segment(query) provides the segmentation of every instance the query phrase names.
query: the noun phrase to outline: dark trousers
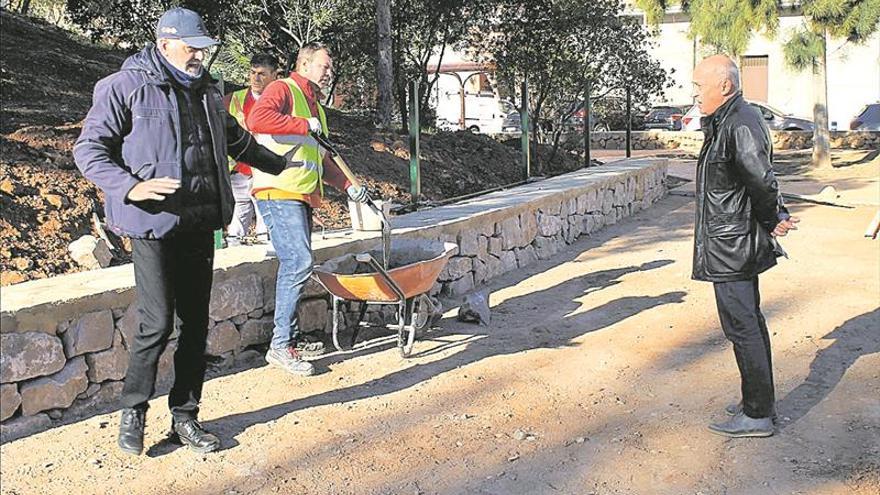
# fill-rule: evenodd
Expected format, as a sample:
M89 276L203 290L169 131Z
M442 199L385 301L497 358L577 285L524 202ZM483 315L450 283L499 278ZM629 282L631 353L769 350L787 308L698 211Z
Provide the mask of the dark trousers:
M720 282L713 283L718 311L723 331L727 339L732 342L735 356L741 378L743 410L746 415L753 418L763 418L771 416L775 400L772 367L771 349L768 329L760 308L760 299L758 277L746 281Z
M131 357L122 392L121 406L145 408L155 391L158 361L173 331L176 313L180 321L180 331L174 356L174 383L169 395L169 407L175 420L193 419L197 417L206 367L205 352L208 322L208 309L212 284L214 248L212 232L181 233L172 238L158 240L132 239L136 287L140 320L139 328L130 349Z

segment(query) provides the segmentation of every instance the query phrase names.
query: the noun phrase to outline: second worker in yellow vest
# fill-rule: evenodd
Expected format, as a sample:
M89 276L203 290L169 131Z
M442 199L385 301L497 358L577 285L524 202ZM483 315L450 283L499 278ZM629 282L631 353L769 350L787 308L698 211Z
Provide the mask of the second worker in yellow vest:
M253 183L253 170L246 162L238 162L229 157L231 181L235 203L232 221L227 229L227 246L241 245L243 240L254 226L257 243L268 243L268 231L258 210L255 198L251 194ZM242 128L247 130L246 117L267 86L278 78L278 62L269 54L257 54L252 57L250 62L249 87L230 93L224 97L224 104L230 115L238 121Z
M279 264L277 276L273 337L266 358L269 363L297 376L314 374L314 365L302 359L303 355L323 353L322 342L306 342L301 335L302 324L299 320L297 310L303 289L311 274L313 261L311 250L311 211L320 205L324 183L347 192L351 200L364 202L367 197L366 189L352 185L333 161L324 155L316 140L309 136L309 132L327 134L326 116L318 100L321 85L325 83L332 69L332 61L328 50L320 44L308 44L299 51L294 72L287 78L273 82L268 86L247 117L246 123L258 142L287 159L287 169L276 177L254 170L253 192L270 234Z

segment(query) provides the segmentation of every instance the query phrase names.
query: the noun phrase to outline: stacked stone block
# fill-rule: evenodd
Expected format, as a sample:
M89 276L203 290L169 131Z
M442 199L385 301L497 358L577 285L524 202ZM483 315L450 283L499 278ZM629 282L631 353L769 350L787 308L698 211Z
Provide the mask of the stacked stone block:
M677 149L697 153L702 145L703 135L701 131L673 131L651 130L649 131L635 131L631 133L631 145L633 150L668 150ZM880 149L880 131L832 131L830 145L834 149L867 150ZM774 150L795 150L810 149L813 144L813 131L771 131ZM620 150L625 149L625 132L621 131L591 133L591 148L596 149L607 149ZM579 135L568 140L567 148L574 146L579 150L583 141Z
M573 196L562 198L489 224L465 225L458 233L439 235L438 240L456 242L459 246L458 254L450 258L431 293L449 297L462 295L496 277L550 258L583 235L588 235L648 207L665 195L665 168L658 168L616 179L608 183L596 184Z

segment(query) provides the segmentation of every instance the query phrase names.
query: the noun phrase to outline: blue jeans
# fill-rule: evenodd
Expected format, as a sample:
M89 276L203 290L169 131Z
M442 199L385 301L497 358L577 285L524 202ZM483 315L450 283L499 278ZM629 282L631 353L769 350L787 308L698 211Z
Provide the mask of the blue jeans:
M269 231L279 264L276 283L274 326L271 349L284 349L295 344L295 340L299 332L297 309L304 287L311 274L313 262L311 247L311 207L305 203L294 200L258 200L258 208Z

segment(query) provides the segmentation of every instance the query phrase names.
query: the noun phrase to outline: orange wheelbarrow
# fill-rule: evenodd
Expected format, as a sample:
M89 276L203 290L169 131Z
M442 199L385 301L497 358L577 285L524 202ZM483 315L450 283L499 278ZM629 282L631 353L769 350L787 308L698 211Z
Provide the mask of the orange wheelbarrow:
M396 324L385 325L397 331L397 344L402 357L409 357L413 347L416 331L425 328L430 318L433 306L427 295L449 259L457 249L457 244L437 241L403 239L395 241L392 249L382 248L383 254L390 252L389 259L383 256L387 269L377 261L378 251L356 254L350 254L329 260L314 269L313 275L332 296L332 337L334 345L340 351L351 350L355 345L359 329L371 325L363 321L368 305L394 305L396 309ZM352 338L346 347L339 343L340 320L340 306L344 304L349 308L351 302L361 302L358 320L354 324Z
M449 259L457 249L457 244L425 240L396 240L392 249L391 235L392 229L387 217L368 196L365 203L380 217L382 226L382 241L381 252L375 251L355 255L351 254L329 260L314 269L313 275L332 296L333 325L332 336L334 347L343 352L354 347L360 328L368 325L363 321L368 305L396 305L397 324L387 326L398 331L398 347L403 357L408 357L412 350L416 331L426 327L434 307L427 295ZM352 301L362 303L349 345L345 348L339 343L340 317L340 304L350 307ZM336 164L353 185L361 184L332 144L321 134L311 132L310 136L330 155ZM381 256L382 264L376 261Z

